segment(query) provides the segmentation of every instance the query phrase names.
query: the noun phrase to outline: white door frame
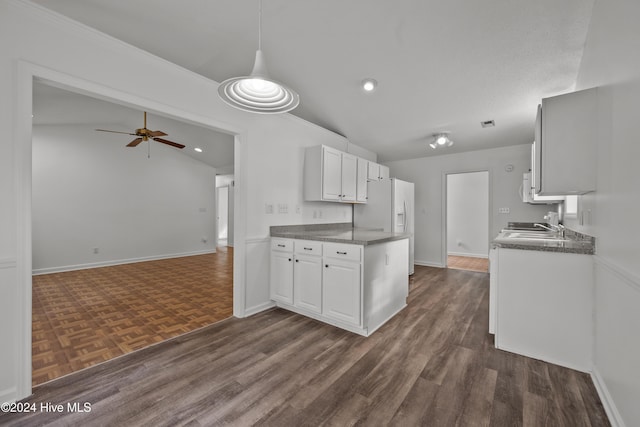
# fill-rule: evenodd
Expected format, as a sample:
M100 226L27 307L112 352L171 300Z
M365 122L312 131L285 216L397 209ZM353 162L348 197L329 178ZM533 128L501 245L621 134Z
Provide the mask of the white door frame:
M16 373L18 397L31 395L32 375L32 352L31 339L32 317L32 209L31 203L32 191L32 147L33 81L38 80L63 89L122 105L170 117L185 122L234 135L234 174L235 184L234 210L236 217L234 221L234 237L237 243L233 263L233 312L235 317L245 317L245 238L246 223L245 208L246 204L245 181L246 177L245 164L247 156L247 130L233 126L228 123L135 95L25 61L19 61L17 65L17 86L14 92L16 133L14 141L14 151L17 228L17 252L16 265L18 288L16 312L18 322L13 326L19 330L19 344L14 355L18 369Z
M229 193L230 185L218 187L216 189L216 247L219 240L220 228L220 199L221 191L223 188L226 193L226 224L228 230L229 219L229 208L228 204L229 200ZM227 232L227 241L228 239L228 231Z
M490 168L482 168L478 169L467 169L443 171L442 176L442 219L441 248L441 254L442 264L445 269L448 265L448 234L447 211L447 200L448 196L447 179L448 175L462 174L466 173L487 172L488 174L488 219L487 242L491 241L491 232L493 224L492 207L492 200L493 198L491 180L492 182L492 174Z

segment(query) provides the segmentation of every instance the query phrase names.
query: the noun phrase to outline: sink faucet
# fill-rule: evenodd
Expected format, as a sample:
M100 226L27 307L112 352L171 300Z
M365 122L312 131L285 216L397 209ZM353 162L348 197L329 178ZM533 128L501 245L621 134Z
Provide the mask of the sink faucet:
M549 226L543 224L537 223L535 223L534 226L540 227L550 231L557 232L563 239L565 236L565 227L561 224L556 225L552 224Z

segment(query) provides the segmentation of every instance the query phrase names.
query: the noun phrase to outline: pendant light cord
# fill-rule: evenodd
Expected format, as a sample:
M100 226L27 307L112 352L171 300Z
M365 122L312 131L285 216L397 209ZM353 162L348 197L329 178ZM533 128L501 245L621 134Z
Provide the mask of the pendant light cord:
M261 50L261 41L262 35L261 37L262 29L262 0L259 0L259 23L258 28L259 26L258 43L258 50Z

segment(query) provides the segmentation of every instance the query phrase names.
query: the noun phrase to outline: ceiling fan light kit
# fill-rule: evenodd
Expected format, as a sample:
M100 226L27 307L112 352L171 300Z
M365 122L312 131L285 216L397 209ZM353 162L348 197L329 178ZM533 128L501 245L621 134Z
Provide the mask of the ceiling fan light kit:
M184 145L158 137L163 136L167 136L167 133L158 130L152 131L147 128L147 114L148 113L144 112L144 126L141 128L135 130L135 133L117 131L101 129L94 129L97 131L115 133L137 136L138 137L125 146L130 147L134 147L138 146L142 142L151 140L165 144L177 148L182 149L186 146Z
M284 113L292 110L299 105L299 96L296 92L285 85L270 78L267 69L263 53L261 49L262 1L260 0L259 7L259 27L258 32L259 38L253 70L249 76L235 77L223 81L218 88L218 94L223 101L233 107L248 112L268 114Z

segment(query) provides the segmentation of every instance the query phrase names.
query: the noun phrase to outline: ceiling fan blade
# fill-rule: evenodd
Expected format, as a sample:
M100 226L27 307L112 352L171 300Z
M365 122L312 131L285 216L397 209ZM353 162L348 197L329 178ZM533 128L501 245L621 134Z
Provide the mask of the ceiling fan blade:
M97 129L94 130L98 131L114 133L124 134L131 135L136 135L138 134L127 132L115 131L111 130Z
M159 138L153 138L153 140L158 142L166 144L177 148L182 149L186 146L185 145L177 143L163 139Z
M169 135L161 131L157 130L158 131L149 131L148 134L149 136L156 137L164 136Z
M143 138L136 138L128 144L127 143L127 147L135 147L143 141Z

